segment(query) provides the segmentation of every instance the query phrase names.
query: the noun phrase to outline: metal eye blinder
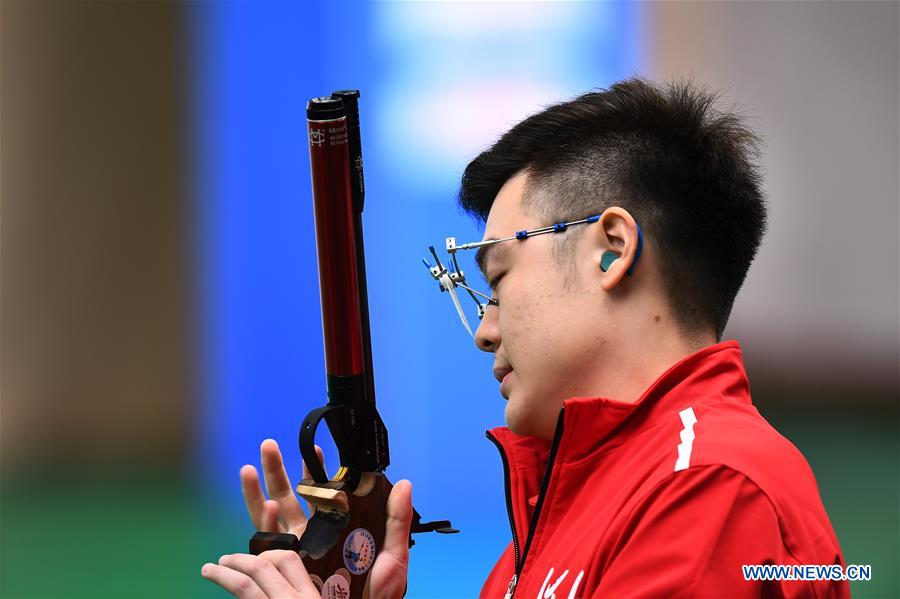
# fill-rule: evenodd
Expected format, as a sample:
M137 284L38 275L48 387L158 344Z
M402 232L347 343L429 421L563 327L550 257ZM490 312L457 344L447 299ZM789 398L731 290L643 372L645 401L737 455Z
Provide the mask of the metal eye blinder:
M488 306L499 306L499 300L476 290L466 284L465 274L459 266L456 255L458 251L474 249L515 239L521 241L533 236L550 233L560 233L565 231L568 226L596 222L600 219L600 215L595 215L582 219L568 222L556 223L552 225L531 230L522 230L510 237L456 245L455 237L446 237L446 251L449 253L453 268L448 268L442 264L433 245L428 248L434 259L435 265L431 264L427 259L423 259L424 264L434 279L439 283L440 291L449 293L464 326L471 336L474 336L461 305L455 289L457 287L464 289L476 304L478 309L478 319L482 319Z
M464 289L476 304L478 317L480 321L486 312L487 306L499 306L499 300L491 297L467 285L464 271L460 268L456 255L456 251L493 243L500 240L457 246L455 242L455 237L448 237L446 241L446 248L451 257L452 268L443 265L433 245L428 248L434 259L435 265L431 264L428 260L423 258L423 262L434 279L438 281L441 292L448 291L464 326L471 336L473 334L461 305L455 289L457 287Z

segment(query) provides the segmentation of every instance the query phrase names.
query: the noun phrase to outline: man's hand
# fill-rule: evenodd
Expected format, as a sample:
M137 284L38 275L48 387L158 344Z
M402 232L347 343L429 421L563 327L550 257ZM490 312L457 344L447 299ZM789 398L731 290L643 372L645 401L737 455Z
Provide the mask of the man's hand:
M257 556L248 554L231 554L220 557L218 564L206 563L201 570L201 575L222 587L240 599L286 598L321 599L320 595L308 574L298 553L287 550L269 550Z
M245 502L251 521L257 530L265 532L288 532L300 538L306 527L307 517L300 503L285 469L279 447L273 439L266 439L260 446L261 463L269 499L265 499L256 468L251 465L244 465L240 470L241 487ZM320 461L324 466L324 458L321 448L316 445L315 450ZM304 461L303 466L303 478L311 478ZM311 506L307 504L307 511L311 512Z
M205 564L200 572L204 576L240 598L285 597L320 597L299 557L295 552L278 550L264 552L258 556L239 554L221 556L218 564ZM306 528L307 518L287 475L277 443L273 440L266 440L261 445L261 461L269 499L265 499L256 468L251 465L243 466L240 471L241 485L249 515L257 530L269 532L290 532L299 538ZM408 542L412 518L411 483L402 479L394 485L388 499L385 543L378 555L370 573L370 596L390 599L403 597L406 587L409 549ZM321 447L315 446L320 461L324 463ZM304 463L303 477L310 478Z

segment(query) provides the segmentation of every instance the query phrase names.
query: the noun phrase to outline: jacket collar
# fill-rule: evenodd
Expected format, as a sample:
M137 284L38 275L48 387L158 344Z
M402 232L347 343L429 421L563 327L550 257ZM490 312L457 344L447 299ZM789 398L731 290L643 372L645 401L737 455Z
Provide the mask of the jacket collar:
M601 448L610 449L621 444L636 431L651 427L659 420L707 397L727 398L749 404L749 385L743 365L741 349L738 341L726 341L706 347L684 358L664 373L634 403L601 397L574 397L564 400L563 416L564 420L556 458L569 462L576 461ZM504 425L489 430L504 449L511 465L520 470L543 469L546 464L552 442L535 437L517 435Z

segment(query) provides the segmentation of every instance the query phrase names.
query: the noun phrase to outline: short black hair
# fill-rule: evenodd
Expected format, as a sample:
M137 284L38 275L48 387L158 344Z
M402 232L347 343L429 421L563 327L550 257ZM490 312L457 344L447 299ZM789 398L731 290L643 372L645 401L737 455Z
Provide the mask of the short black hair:
M583 218L617 204L630 212L641 226L646 240L658 250L661 274L677 323L690 334L713 327L720 340L737 294L759 246L766 227L766 204L761 188L759 138L743 124L740 115L717 108L718 95L696 87L690 80L658 85L641 78L632 78L550 107L523 120L468 164L463 174L458 200L461 208L484 223L495 197L506 181L522 170L529 174L522 207L553 222Z

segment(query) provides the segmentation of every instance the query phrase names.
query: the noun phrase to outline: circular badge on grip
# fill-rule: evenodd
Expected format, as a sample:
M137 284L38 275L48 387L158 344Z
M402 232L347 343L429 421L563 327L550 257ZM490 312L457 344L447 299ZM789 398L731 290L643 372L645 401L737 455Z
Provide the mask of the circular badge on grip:
M350 595L350 584L345 578L339 574L334 574L325 580L321 593L322 599L347 599Z
M351 574L358 575L364 574L371 568L376 556L376 547L373 535L367 530L363 528L357 528L350 533L345 540L343 547L343 557L344 563Z

